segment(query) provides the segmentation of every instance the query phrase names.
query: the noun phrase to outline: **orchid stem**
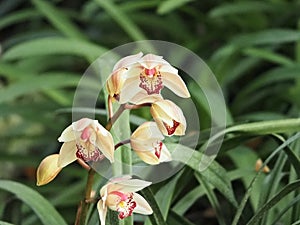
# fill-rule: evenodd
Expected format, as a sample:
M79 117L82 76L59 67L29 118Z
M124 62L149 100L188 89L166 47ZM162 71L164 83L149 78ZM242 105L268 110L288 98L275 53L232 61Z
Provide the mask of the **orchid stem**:
M126 108L125 105L127 104L124 104L120 105L120 106L114 115L110 118L109 119L107 124L106 127L107 130L110 130L115 121L116 121Z
M114 148L115 148L115 150L119 147L124 145L130 143L130 139L126 139L126 140L120 142L116 144Z
M88 210L89 202L88 200L91 199L92 187L94 179L95 171L95 170L91 168L88 172L88 176L86 185L85 194L85 199L81 201L79 206L77 212L76 218L75 225L85 225L86 218Z
M150 107L151 105L151 103L145 103L137 105L125 104L124 108L125 106L125 109L129 109L129 110L142 108L143 107Z

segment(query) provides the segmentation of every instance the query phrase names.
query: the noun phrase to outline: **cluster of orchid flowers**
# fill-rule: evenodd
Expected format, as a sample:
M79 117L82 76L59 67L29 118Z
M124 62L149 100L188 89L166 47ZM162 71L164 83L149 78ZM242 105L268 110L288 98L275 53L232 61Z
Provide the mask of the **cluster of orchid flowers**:
M132 134L129 142L131 147L138 156L146 163L152 165L158 164L164 162L171 161L171 155L165 144L162 142L165 136L180 135L184 135L186 128L186 121L182 111L174 102L163 98L161 91L165 86L177 95L184 98L191 97L184 82L178 74L178 70L172 66L160 56L152 54L143 55L142 53L137 53L123 58L116 63L111 74L106 82L106 86L108 93L108 106L109 122L105 129L98 121L87 118L83 118L73 123L64 130L58 140L59 142L63 142L59 154L52 154L43 159L37 170L37 185L43 185L48 183L54 179L63 167L77 160L81 164L90 167L85 163L94 162L98 162L106 158L112 163L114 162L114 153L119 145L115 145L113 138L109 130L119 115L113 113L112 104L116 102L125 109L136 108L144 106L150 106L150 111L154 121L143 122ZM108 208L118 212L119 218L122 219L132 215L133 212L148 215L153 213L151 207L145 199L140 195L137 192L150 185L151 182L135 179L128 175L125 175L121 177L110 179L106 185L101 188L100 193L100 198L97 204L101 225L105 225L105 220Z

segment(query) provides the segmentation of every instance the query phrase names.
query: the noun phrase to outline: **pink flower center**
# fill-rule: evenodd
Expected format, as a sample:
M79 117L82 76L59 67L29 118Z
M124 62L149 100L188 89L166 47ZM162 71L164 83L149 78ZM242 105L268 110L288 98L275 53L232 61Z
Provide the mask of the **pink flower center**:
M173 124L174 125L170 126L164 122L163 123L167 131L168 135L170 135L174 134L174 133L179 125L180 125L180 123L174 120L173 119Z
M143 89L147 92L148 95L155 94L159 94L163 87L164 87L163 84L162 77L159 71L155 70L157 69L155 68L150 69L144 68L144 70L140 75L140 82L139 87Z
M86 127L82 132L80 138L85 141L88 140L91 135L92 131L93 132L92 128L88 127Z
M156 69L155 68L149 69L145 68L145 74L150 77L154 76L156 72Z
M114 191L109 193L109 194L113 194L119 196L119 200L117 201L116 208L117 212L119 212L119 216L118 214L119 219L123 219L127 217L132 215L133 211L136 206L136 202L134 201L133 200L133 193L127 193L127 194L117 191Z
M164 144L160 141L161 142L157 142L155 146L154 145L155 153L156 156L159 160L160 157L163 145Z

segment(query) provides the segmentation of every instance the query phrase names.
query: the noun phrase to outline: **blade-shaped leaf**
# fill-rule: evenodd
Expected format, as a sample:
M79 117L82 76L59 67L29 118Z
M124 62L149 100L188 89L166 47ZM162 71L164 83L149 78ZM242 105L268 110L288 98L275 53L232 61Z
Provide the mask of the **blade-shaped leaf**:
M83 32L79 30L71 20L67 17L65 13L57 8L50 4L50 2L42 0L32 0L33 3L37 8L53 25L55 27L68 37L72 38L81 39L85 40L86 38L83 34Z
M2 59L5 60L10 60L23 59L29 57L35 56L54 55L58 54L63 55L69 54L77 56L85 57L91 62L101 55L106 52L106 49L98 45L89 42L59 37L47 37L45 38L41 38L27 41L19 44L9 49L3 54Z
M58 225L56 224L64 225L68 225L65 221L52 205L42 196L37 192L30 188L22 184L13 181L5 180L0 180L0 189L10 192L14 194L31 208L33 209L33 210L44 224L49 225Z
M280 200L293 191L294 191L300 188L300 180L295 181L287 185L278 193L274 196L265 204L261 207L258 211L250 220L247 224L248 225L252 225L257 224L258 221L263 217L266 212L280 201Z

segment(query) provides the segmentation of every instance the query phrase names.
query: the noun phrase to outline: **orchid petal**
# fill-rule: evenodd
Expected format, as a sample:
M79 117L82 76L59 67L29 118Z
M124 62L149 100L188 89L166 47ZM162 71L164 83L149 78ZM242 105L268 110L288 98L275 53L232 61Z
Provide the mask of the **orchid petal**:
M171 101L167 100L159 100L161 101L154 102L151 107L150 111L160 130L165 136L178 135L183 135L185 134L186 126L186 121L182 111L176 104ZM178 124L174 125L175 121ZM166 126L166 124L169 128L168 130Z
M144 67L148 69L153 68L159 65L164 64L169 64L162 58L164 57L152 54L148 54L146 55L141 59L139 63Z
M130 102L136 105L147 103L152 103L156 101L162 100L162 96L159 94L153 94L149 95L143 90L141 90L141 91L137 93L134 97L130 99Z
M180 97L185 98L189 98L190 96L190 94L184 82L180 76L178 74L174 73L166 72L161 70L161 74L163 79L163 82L164 86L168 88L173 92Z
M113 138L110 132L109 132L103 127L99 124L96 126L98 127L97 134L96 142L95 143L96 145L99 149L110 162L113 162L114 160L114 145Z
M102 200L99 200L97 204L97 208L100 220L100 224L103 225L107 224L106 223L105 224L107 212L107 208Z
M52 181L57 175L61 170L62 168L57 166L58 159L59 155L57 154L52 154L43 159L40 164L37 170L37 185L39 186L44 185Z
M147 201L140 195L137 193L133 193L133 201L137 202L136 203L136 206L133 211L133 212L142 214L147 215L149 215L153 213L153 211L151 207Z
M142 150L140 151L139 150L135 151L135 152L143 162L144 162L151 165L156 165L160 163L160 161L154 153L155 152L152 152L148 150Z
M76 154L77 149L76 146L76 142L74 141L70 142L65 142L62 146L60 150L59 155L57 166L60 167L64 167L73 162L77 159Z
M165 145L163 144L160 157L159 160L161 162L167 162L172 160L171 154Z
M135 63L140 60L143 54L144 53L140 52L139 53L132 55L127 56L119 60L114 66L113 71L115 71L121 68L130 66L131 64Z
M121 104L123 104L130 101L132 98L140 92L143 90L139 87L140 81L138 78L134 77L130 78L127 78L125 82L124 83L123 87L121 91L119 102Z
M120 191L126 193L131 192L135 192L139 191L148 186L151 185L151 182L141 180L137 179L128 179L130 180L125 180L115 183L110 183L108 187L108 193L112 192L113 191Z
M77 121L72 123L73 130L76 131L81 131L83 130L91 124L92 124L94 120L93 120L89 118L83 118Z
M164 137L160 131L156 123L152 121L148 121L146 122L145 122L136 129L131 136L132 139L142 140L157 139L163 140L164 138Z
M76 138L75 131L74 133L73 126L71 125L69 126L63 131L61 135L58 139L59 142L67 142L74 141Z

